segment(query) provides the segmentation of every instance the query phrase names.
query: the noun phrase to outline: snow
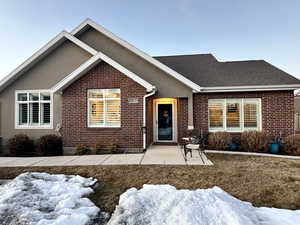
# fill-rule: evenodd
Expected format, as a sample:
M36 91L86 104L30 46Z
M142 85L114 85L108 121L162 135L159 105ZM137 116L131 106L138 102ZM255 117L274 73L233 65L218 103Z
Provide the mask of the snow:
M142 189L131 188L120 196L119 204L115 210L107 225L220 225L300 225L300 210L296 211L262 207L258 208L247 202L244 202L230 195L218 187L208 189L186 190L178 190L174 187L169 185L144 185ZM92 193L97 180L92 178L84 178L80 176L56 175L52 175L45 173L25 173L20 175L10 182L0 187L0 224L11 225L93 225L105 224L108 218L108 214L102 212L86 197Z
M123 224L130 225L172 225L176 224L181 225L292 225L300 224L300 210L298 211L270 208L256 208L249 203L238 200L221 189L217 187L209 189L187 190L178 190L174 187L169 185L144 185L142 189L138 190L133 187L120 196L119 204L107 225L119 225Z
M25 173L20 175L6 185L0 187L0 224L13 225L34 225L84 225L88 224L101 213L99 208L94 205L89 199L85 197L94 192L92 188L98 180L90 178L84 178L80 176L52 175L45 173Z

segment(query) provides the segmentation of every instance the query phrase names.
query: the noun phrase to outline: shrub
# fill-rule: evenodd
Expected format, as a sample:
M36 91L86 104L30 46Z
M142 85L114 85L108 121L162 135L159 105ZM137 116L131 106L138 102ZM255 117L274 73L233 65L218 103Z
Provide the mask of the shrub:
M288 136L284 139L284 143L283 150L286 154L291 155L296 155L300 156L300 134L297 134Z
M103 146L100 144L95 144L94 150L95 154L102 154L103 150Z
M241 143L243 150L250 152L258 152L262 151L263 152L267 152L268 150L268 145L269 139L267 135L263 132L257 131L246 131L242 133L241 138Z
M37 146L38 153L43 156L56 156L63 155L63 146L62 139L60 136L54 135L44 135L39 138Z
M75 149L76 153L74 154L79 155L84 155L89 154L91 153L91 149L86 145L80 144L76 146L76 151Z
M112 153L116 153L117 151L117 146L118 148L117 144L111 144L107 146L108 151Z
M227 132L213 132L215 133L210 133L208 137L208 147L209 149L224 150L232 143L232 139L231 135Z
M8 140L8 145L9 151L12 156L32 156L36 154L34 145L34 141L24 134L17 134Z

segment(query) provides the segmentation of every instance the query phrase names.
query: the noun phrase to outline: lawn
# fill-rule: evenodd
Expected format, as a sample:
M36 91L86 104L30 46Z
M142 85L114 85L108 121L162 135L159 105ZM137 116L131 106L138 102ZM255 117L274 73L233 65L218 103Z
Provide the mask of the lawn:
M208 158L216 165L212 166L90 166L48 167L6 168L0 168L0 179L8 179L13 178L21 173L28 171L70 174L78 174L85 177L93 177L101 181L100 185L96 188L95 193L91 198L93 202L103 210L109 212L113 211L118 202L119 195L131 187L141 188L143 184L169 184L181 189L186 189L209 188L217 185L230 194L242 200L251 202L256 206L262 206L292 209L300 209L300 160L283 159L267 157L261 157L214 154L208 154Z

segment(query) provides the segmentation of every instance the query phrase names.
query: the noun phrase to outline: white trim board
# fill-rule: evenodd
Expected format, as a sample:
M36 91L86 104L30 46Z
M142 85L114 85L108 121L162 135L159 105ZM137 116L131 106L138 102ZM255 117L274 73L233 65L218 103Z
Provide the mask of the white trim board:
M144 80L134 73L130 71L109 57L104 54L100 52L97 53L97 54L92 57L75 70L70 74L63 79L52 87L51 90L54 92L60 91L67 87L68 86L86 72L102 60L109 64L113 67L127 76L142 86L146 88L148 92L153 90L155 87L146 81Z
M262 85L244 86L229 86L211 87L202 87L201 91L200 92L236 92L255 91L270 91L275 90L273 91L280 90L295 90L300 88L300 84L290 84L288 85ZM198 93L199 92L194 92L194 93Z
M15 106L14 110L15 116L15 129L53 129L54 117L53 109L54 101L54 96L52 91L48 89L38 89L36 90L15 90ZM41 125L41 119L40 108L39 109L39 124L37 125L30 125L29 122L29 116L30 118L29 111L30 111L28 107L27 111L27 125L20 125L18 124L19 120L19 106L22 102L18 100L18 94L20 93L26 93L27 95L27 99L28 100L23 103L29 104L30 103L29 96L30 93L37 93L39 94L39 98L38 102L40 107L40 104L44 102L50 103L50 123L46 125ZM49 93L50 95L50 100L51 101L47 100L44 101L40 99L40 94L42 93Z
M256 156L270 157L279 158L292 159L296 159L300 160L300 156L296 156L282 155L277 155L269 153L261 153L243 152L231 151L213 150L205 150L205 153L224 154L235 155Z
M56 36L40 49L14 70L0 81L0 91L2 90L8 85L9 81L13 81L18 78L18 74L19 75L31 65L39 61L43 56L45 54L50 51L54 49L60 44L66 40L69 40L75 44L88 52L92 55L94 55L98 52L86 44L65 31L63 31Z
M177 106L177 100L173 98L158 98L153 100L153 141L156 142L163 142L168 143L177 142L178 140L178 136L177 111L178 111ZM171 104L172 106L172 140L159 140L158 137L158 105L161 104Z
M152 57L146 53L137 48L120 38L103 27L99 25L90 19L87 19L84 21L71 32L71 34L75 36L75 35L83 30L86 26L90 26L122 46L126 48L134 53L144 59L171 76L181 82L195 91L200 91L201 87L197 84L188 79L174 70L165 65Z

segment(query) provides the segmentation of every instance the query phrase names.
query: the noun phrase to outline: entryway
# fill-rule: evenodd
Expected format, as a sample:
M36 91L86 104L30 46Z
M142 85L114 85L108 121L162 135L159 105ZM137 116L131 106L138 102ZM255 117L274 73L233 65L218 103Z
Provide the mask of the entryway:
M154 133L153 131L154 136L154 138L153 136L154 142L165 143L173 143L177 142L177 100L172 98L162 98L158 99L154 99L154 119L153 117L154 124L153 129L154 127Z

